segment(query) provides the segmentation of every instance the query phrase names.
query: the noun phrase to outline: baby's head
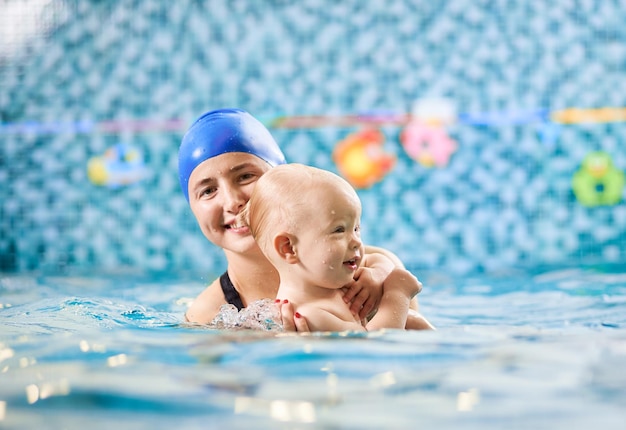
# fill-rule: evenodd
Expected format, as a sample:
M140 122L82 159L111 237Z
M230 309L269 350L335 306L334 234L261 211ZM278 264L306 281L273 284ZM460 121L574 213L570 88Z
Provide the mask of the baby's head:
M285 232L296 235L303 229L307 229L322 216L322 211L334 211L335 207L347 204L358 206L358 213L360 217L360 201L353 187L341 177L329 171L296 163L276 166L263 175L257 182L247 205L245 217L253 236L266 256L272 260L273 239L279 232Z

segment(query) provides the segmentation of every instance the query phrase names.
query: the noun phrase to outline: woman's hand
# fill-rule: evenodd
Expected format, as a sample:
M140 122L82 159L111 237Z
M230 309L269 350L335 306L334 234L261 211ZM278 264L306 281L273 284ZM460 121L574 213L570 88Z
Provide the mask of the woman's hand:
M289 332L310 332L306 319L302 316L296 311L294 309L293 305L287 300L276 299L276 303L279 308L281 315L284 331Z

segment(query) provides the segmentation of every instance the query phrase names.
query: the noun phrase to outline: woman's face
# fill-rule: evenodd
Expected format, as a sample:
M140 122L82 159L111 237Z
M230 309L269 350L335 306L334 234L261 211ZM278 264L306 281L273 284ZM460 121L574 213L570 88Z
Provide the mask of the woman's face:
M237 216L248 201L257 180L272 167L255 155L239 152L233 152L223 154L206 160L196 167L189 178L188 189L190 206L203 233L210 242L226 250L237 252L247 252L257 246L247 226L243 227L237 227Z

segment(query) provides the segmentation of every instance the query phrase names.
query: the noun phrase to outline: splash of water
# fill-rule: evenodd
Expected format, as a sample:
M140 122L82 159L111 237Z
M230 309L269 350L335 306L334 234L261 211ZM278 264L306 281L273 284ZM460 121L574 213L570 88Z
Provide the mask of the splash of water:
M252 303L247 307L239 311L235 306L230 304L222 305L219 312L209 325L213 329L249 329L280 332L284 331L279 309L274 300L268 299L262 299Z

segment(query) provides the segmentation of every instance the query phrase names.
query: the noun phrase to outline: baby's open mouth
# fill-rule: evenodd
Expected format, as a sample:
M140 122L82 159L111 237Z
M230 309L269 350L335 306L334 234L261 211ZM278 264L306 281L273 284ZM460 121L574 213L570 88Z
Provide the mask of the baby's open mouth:
M357 267L360 260L360 257L355 257L355 258L345 261L344 264L350 267L355 268Z

